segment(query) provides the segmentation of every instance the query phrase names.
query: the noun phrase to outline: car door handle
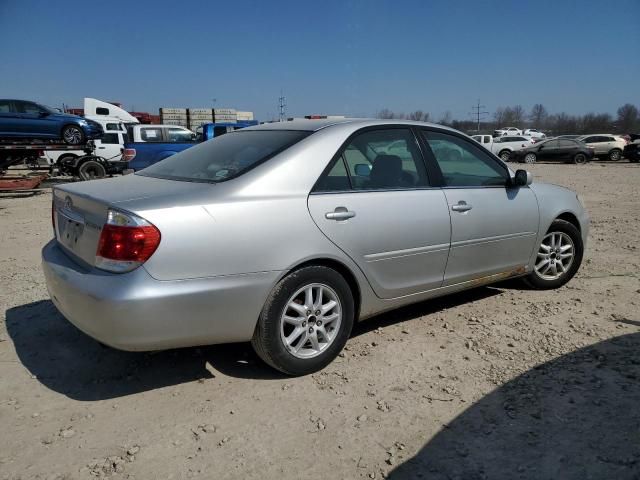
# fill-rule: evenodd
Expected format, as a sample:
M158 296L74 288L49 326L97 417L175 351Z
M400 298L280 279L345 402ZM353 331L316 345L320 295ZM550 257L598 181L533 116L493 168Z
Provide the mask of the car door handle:
M357 213L350 211L345 207L336 207L333 212L328 212L325 214L325 218L331 220L346 220L355 217Z
M451 210L458 212L464 212L468 211L472 209L472 205L468 204L464 201L459 201L458 204L453 205L451 206Z

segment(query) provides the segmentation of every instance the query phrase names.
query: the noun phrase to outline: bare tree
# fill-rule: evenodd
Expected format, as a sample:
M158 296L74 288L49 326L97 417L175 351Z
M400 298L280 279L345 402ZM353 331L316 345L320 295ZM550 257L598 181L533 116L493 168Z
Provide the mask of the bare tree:
M529 118L534 127L539 129L543 127L548 115L546 108L541 104L535 104L532 108Z
M500 128L504 123L505 109L502 107L498 107L495 112L493 116L498 128Z
M438 119L438 123L444 125L448 125L450 124L452 120L452 116L451 112L447 110L441 115L439 121Z
M408 120L421 121L425 121L425 122L429 121L430 114L428 112L424 112L421 110L417 110L413 112L412 112L407 115Z
M392 111L387 108L385 108L377 112L377 118L384 119L391 119L396 118L396 115Z
M612 119L611 115L607 113L599 114L592 113L590 112L583 116L581 120L581 126L580 130L585 134L598 133L605 133L612 129Z
M517 127L521 127L523 123L525 116L525 112L524 108L520 105L515 105L515 106L511 108L512 115L513 119L512 121L513 125Z
M637 107L631 104L626 104L617 109L617 127L620 132L625 133L629 133L635 130L638 126L638 122L640 119L638 109Z

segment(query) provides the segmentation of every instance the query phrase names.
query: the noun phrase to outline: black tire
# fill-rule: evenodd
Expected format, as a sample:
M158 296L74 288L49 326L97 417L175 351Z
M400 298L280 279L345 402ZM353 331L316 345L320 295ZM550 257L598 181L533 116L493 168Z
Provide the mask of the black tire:
M618 161L622 159L622 151L619 149L612 149L609 153L607 158L611 161Z
M498 156L505 162L508 162L510 158L511 151L504 149L506 150L501 151Z
M587 163L587 159L586 155L582 153L577 153L573 158L573 163L576 164L585 164Z
M574 257L572 262L567 271L558 278L554 280L548 280L543 278L534 270L527 276L523 278L526 284L532 288L541 290L548 289L555 289L564 285L573 278L580 266L583 257L584 249L581 235L577 228L571 223L564 220L556 219L551 225L546 234L555 233L564 233L570 237L573 243L574 253Z
M81 164L78 168L78 176L84 181L104 178L106 175L106 170L104 166L98 162L94 160L88 160Z
M86 136L84 130L80 127L76 125L67 125L61 130L61 135L64 143L71 145L81 145L86 143Z
M308 266L295 271L285 277L274 287L267 300L260 315L251 343L258 356L267 364L287 375L297 376L306 375L320 370L329 364L342 350L350 335L354 320L354 302L352 293L346 280L337 272L330 268L322 266ZM318 283L328 286L336 293L339 300L342 313L342 318L336 335L331 343L315 357L303 359L295 356L287 349L281 337L280 322L288 301L303 286Z

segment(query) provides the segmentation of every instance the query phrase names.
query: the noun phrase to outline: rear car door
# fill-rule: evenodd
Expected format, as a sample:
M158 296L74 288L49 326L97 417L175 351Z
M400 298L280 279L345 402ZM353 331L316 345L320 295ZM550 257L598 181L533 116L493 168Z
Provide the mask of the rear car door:
M564 161L568 161L574 158L574 156L578 153L579 145L574 141L570 139L558 139L558 152L557 159Z
M510 173L505 165L464 137L454 133L428 129L424 129L422 133L432 155L431 159L440 171L442 185L451 217L451 247L444 279L444 286L470 281L491 275L502 274L506 276L524 272L535 246L539 220L537 199L530 187L512 187L510 183Z
M378 297L393 298L436 288L442 285L450 241L450 218L444 192L439 188L431 186L417 139L410 128L385 127L361 130L348 139L316 184L308 200L309 211L322 232L361 268Z
M0 100L0 135L15 135L19 132L18 129L20 120L11 100Z

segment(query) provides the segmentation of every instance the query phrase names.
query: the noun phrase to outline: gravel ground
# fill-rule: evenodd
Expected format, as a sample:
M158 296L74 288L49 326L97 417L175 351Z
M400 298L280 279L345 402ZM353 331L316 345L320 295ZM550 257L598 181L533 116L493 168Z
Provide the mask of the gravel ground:
M626 163L585 165L532 165L533 177L571 187L582 195L593 221L584 264L573 281L557 291L538 292L524 289L516 282L483 288L393 311L358 325L342 356L323 371L303 378L284 378L260 363L247 344L195 348L155 353L127 353L104 348L63 320L48 299L39 264L39 249L50 239L50 192L32 198L0 198L0 479L170 478L261 479L335 478L516 479L640 479L640 258L637 243L640 226L640 166Z

